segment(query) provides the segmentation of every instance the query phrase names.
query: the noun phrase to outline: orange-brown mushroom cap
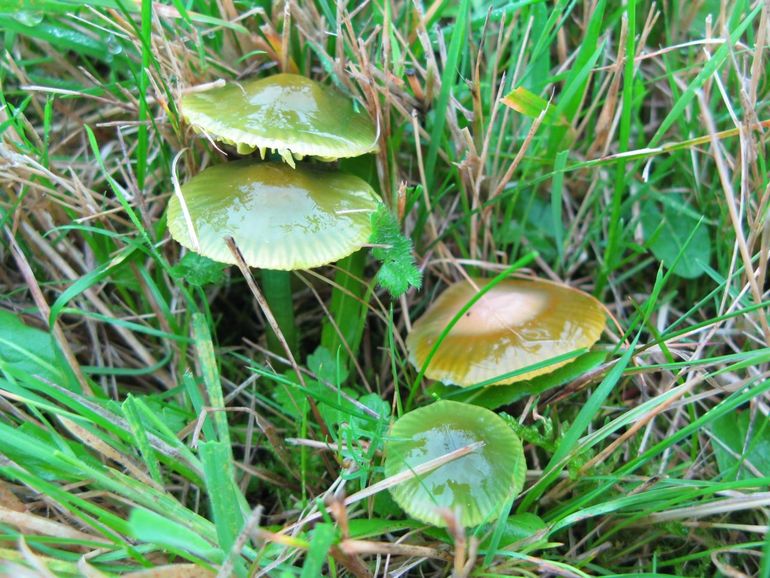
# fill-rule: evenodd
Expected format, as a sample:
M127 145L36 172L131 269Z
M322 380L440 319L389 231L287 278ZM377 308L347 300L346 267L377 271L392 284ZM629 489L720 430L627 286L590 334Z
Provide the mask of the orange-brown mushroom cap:
M592 346L599 339L605 324L604 308L595 298L581 291L542 280L505 280L494 286L466 311L442 341L425 372L426 377L450 384L466 386L488 381L561 355ZM415 323L406 341L411 362L420 370L443 331L455 316L489 280L476 280L472 284L464 280L447 288ZM495 384L506 384L528 379L553 371L569 362L562 360L537 369L499 380Z

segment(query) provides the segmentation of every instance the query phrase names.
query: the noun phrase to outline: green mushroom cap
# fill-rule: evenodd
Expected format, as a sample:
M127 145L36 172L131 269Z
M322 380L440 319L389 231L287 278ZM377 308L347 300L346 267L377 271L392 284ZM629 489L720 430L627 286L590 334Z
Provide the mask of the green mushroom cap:
M278 74L267 78L229 83L222 87L186 95L181 99L181 113L193 127L210 135L215 139L237 146L239 153L248 153L259 149L264 159L266 149L275 149L292 167L294 158L300 159L307 155L326 160L363 155L377 150L377 135L374 125L365 111L357 109L352 101L334 89L302 76L291 74Z
M168 209L168 225L172 237L185 247L218 262L234 264L235 260L225 241L225 237L232 237L240 249L247 264L253 267L283 270L307 269L334 262L354 252L366 244L371 234L370 216L381 204L381 200L368 184L356 176L313 168L292 169L283 163L253 163L249 161L237 161L207 168L181 187L184 208L177 195L171 198Z
M521 442L504 420L492 411L481 407L444 400L408 413L394 423L385 445L385 475L391 476L404 472L412 472L420 465L481 441L480 447L429 472L412 477L390 488L395 500L411 517L432 525L445 527L447 522L440 512L441 508L454 511L461 525L468 527L491 521L497 518L505 501L521 491L526 473L526 465Z

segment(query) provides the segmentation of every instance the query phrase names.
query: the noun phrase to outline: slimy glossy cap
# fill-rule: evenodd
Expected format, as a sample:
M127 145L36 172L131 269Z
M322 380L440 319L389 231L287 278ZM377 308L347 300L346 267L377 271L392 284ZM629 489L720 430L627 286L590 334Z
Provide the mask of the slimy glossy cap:
M308 155L327 160L361 155L377 150L377 135L374 125L365 111L356 109L351 100L335 90L302 76L291 74L278 74L267 78L229 83L223 87L184 96L181 103L182 114L192 126L211 135L214 139L235 145L242 154L259 149L264 159L266 149L275 149L292 167L294 158L300 159Z
M581 291L545 281L507 280L499 283L480 298L454 326L442 342L424 374L428 377L445 383L463 386L473 385L594 344L599 339L605 324L604 309L595 298ZM442 332L452 319L477 292L477 288L466 280L449 286L415 323L406 341L411 361L418 369L422 367ZM563 361L495 382L507 384L548 373L569 362ZM480 289L487 285L488 280L475 280L475 285Z
M371 235L370 215L380 206L381 200L366 182L356 176L304 167L293 169L282 163L254 163L247 161L237 161L207 168L182 186L181 193L189 215L189 222L177 195L171 198L168 209L168 225L172 237L184 246L216 261L233 264L234 259L225 242L225 236L233 237L249 266L282 270L308 269L336 261L363 247Z
M390 488L395 501L412 517L429 524L443 526L448 525L438 508L448 509L458 514L458 520L465 528L491 521L497 517L505 501L521 491L526 473L526 465L521 442L504 420L492 411L476 406L450 401L440 401L408 413L394 423L385 445L385 475L391 476L404 472L412 472L420 465L480 441L481 447L422 475L410 478Z

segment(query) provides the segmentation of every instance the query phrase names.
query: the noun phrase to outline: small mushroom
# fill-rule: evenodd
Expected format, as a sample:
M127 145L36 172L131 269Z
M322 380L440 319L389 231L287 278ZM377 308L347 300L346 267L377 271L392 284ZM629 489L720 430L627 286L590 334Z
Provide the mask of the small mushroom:
M521 441L500 416L487 409L472 405L443 400L418 409L406 414L395 422L385 443L385 474L390 477L399 474L408 475L407 479L391 487L390 491L398 505L415 519L437 526L447 526L447 519L440 513L443 508L454 513L462 526L468 527L491 521L498 517L505 501L522 491L526 471L526 464ZM474 448L466 454L427 472L413 475L424 464L463 448Z
M355 108L354 103L336 90L299 75L279 74L267 78L229 83L224 86L201 92L186 94L181 101L181 113L195 129L206 133L217 140L236 146L238 152L244 154L259 150L263 160L268 149L273 149L290 165L306 156L327 160L363 155L377 150L377 134L374 126L366 111Z
M185 247L218 262L233 264L235 259L224 241L228 236L234 239L249 266L277 270L291 270L313 268L336 261L354 252L366 244L371 234L370 216L381 204L381 200L368 184L356 176L309 167L293 169L280 162L254 163L244 160L209 167L183 185L179 194L171 198L168 209L168 226L172 237Z
M599 339L605 324L604 308L595 298L581 291L542 280L505 280L494 286L466 311L441 342L425 372L427 377L449 384L468 386L487 381L570 352L591 346ZM410 360L418 369L422 368L446 326L489 280L475 280L473 285L465 280L447 288L415 323L406 341ZM499 380L495 384L508 384L548 373L566 364L568 360L553 363L544 367Z

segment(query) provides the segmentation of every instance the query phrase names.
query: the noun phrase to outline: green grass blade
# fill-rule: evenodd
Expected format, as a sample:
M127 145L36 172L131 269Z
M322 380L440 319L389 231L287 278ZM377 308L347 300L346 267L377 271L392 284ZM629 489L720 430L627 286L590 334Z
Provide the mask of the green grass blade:
M337 530L332 524L326 523L316 524L313 530L309 548L306 555L300 578L313 578L324 575L322 571L326 561L329 551L337 538Z
M241 530L244 522L239 496L240 492L234 481L234 469L232 465L230 446L216 440L199 444L199 452L203 467L206 485L207 495L210 502L217 533L219 544L223 551L228 552L232 549ZM237 564L237 575L245 575L245 568Z
M214 351L207 320L202 314L196 313L193 317L193 336L207 393L209 406L213 411L206 419L212 419L215 427L217 437L227 448L231 445L229 428L227 416L219 373L217 360Z
M454 29L447 53L447 58L441 79L441 91L435 105L435 119L430 135L429 147L425 159L425 169L428 188L432 190L435 183L436 165L438 154L443 138L443 133L446 122L446 114L450 110L449 103L452 92L455 87L462 50L465 40L470 0L461 0L457 10L458 17L455 21Z

